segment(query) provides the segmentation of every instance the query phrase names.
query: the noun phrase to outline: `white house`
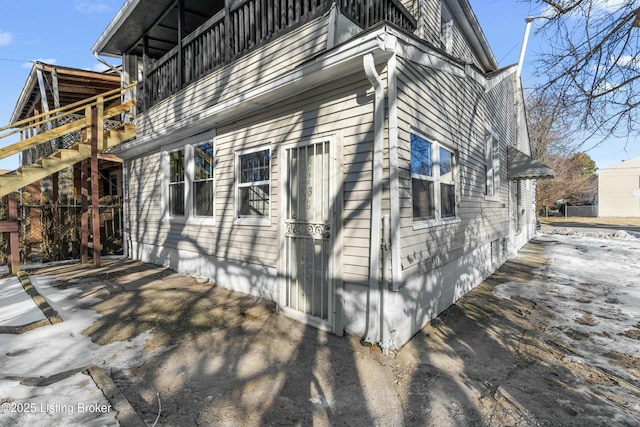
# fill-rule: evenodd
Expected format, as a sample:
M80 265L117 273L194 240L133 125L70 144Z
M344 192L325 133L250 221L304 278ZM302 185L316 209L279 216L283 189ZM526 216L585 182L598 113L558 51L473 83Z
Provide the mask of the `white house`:
M477 285L534 235L534 179L548 172L531 161L520 84L513 67L499 69L467 0L342 0L335 3L319 0L230 0L216 2L196 0L127 0L92 49L99 55L122 57L125 73L122 81L138 80L137 138L116 150L125 161L128 256L215 280L221 286L275 300L281 313L338 334L349 331L385 348L401 346L427 322Z
M598 217L640 217L640 157L636 157L606 169L603 169L598 172Z

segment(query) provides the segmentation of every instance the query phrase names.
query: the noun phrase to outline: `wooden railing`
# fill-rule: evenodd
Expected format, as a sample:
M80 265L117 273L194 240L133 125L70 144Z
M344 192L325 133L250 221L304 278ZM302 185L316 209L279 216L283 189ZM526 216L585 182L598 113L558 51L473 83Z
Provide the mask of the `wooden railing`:
M126 112L134 105L135 101L128 102L109 108L103 108L114 100L121 99L125 91L138 84L135 82L129 85L106 92L66 106L30 117L0 128L0 144L2 139L17 134L21 134L21 141L0 148L0 159L5 158L76 131L85 130L91 127L90 111L98 106L102 111L101 120L116 116ZM58 121L84 113L82 118L70 122L58 127Z
M168 52L147 70L143 88L139 88L139 92L144 92L143 108L148 108L216 69L231 62L251 50L273 39L284 32L311 20L330 10L331 2L327 0L227 0L223 9L182 40L182 43ZM382 21L388 21L410 32L416 30L416 21L398 0L337 0L336 3L341 13L364 29L368 28Z
M398 26L407 31L412 32L416 29L416 20L398 0L335 0L342 13L363 28L368 28L382 21L388 21Z

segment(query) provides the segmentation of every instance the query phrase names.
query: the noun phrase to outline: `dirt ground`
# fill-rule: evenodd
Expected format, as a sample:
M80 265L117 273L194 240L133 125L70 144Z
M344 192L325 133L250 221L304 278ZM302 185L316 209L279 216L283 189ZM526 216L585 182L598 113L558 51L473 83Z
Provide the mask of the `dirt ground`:
M502 299L493 295L493 288L503 282L531 280L533 269L545 267L544 242L534 240L514 259L419 332L408 344L393 354L383 355L377 347L363 347L355 336L338 337L307 327L276 313L273 304L158 267L131 261L105 261L99 270L75 265L50 267L32 271L30 275L55 275L57 279L52 285L59 288L73 287L81 289L88 306L104 316L83 332L100 345L132 339L150 328L154 334L141 351L164 350L128 372L106 368L118 387L144 421L151 426L160 413L157 425L172 426L201 425L230 426L279 425L412 426L533 426L640 425L640 414L630 402L640 400L640 362L625 354L611 355L639 381L631 381L601 368L576 361L571 350L548 325L548 319L554 315L547 307L522 298Z

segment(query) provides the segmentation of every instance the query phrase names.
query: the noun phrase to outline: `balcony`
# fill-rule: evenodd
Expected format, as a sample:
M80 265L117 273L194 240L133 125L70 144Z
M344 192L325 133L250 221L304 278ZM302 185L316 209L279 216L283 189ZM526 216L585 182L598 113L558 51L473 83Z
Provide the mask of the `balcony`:
M144 46L140 49L144 58L144 76L141 84L138 88L139 112L148 108L176 93L191 83L224 66L295 28L328 12L332 4L325 0L227 0L222 8L156 59L149 56L150 49L148 43L144 37L148 37L150 30L143 37ZM417 22L398 0L338 0L336 4L340 13L364 30L384 20L409 32L414 32ZM180 34L180 29L176 27L176 34Z

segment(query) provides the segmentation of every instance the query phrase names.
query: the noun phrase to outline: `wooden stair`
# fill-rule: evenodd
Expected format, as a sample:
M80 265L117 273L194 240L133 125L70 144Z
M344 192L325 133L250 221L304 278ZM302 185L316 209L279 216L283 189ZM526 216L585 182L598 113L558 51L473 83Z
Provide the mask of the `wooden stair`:
M102 153L125 141L135 138L137 129L131 124L125 124L117 128L103 131L105 120L128 111L135 105L135 101L124 102L111 108L105 108L108 102L120 99L125 91L138 83L134 83L49 112L40 114L0 128L0 132L15 129L0 135L0 139L18 133L31 136L24 138L19 142L0 148L0 159L5 158L74 132L79 132L84 139L79 143L69 148L61 149L49 156L39 159L36 164L22 166L15 171L0 176L0 198L34 182L91 157L91 131L95 130L98 143L97 152ZM78 113L84 113L84 117L61 126L55 124L58 119ZM48 132L40 130L49 127Z
M86 140L67 149L61 149L50 156L41 159L35 164L26 166L22 166L12 173L0 175L0 197L4 196L34 182L91 157L91 148L90 141ZM136 134L136 130L134 125L127 124L120 128L105 131L104 136L104 146L98 151L103 152L127 140L134 138Z

